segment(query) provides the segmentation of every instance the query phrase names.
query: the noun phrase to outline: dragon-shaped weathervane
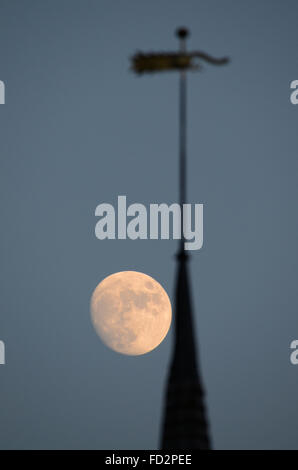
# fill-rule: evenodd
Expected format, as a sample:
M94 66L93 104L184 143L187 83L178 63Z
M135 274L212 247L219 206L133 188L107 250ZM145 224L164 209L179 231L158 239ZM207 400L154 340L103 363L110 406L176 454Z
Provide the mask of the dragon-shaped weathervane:
M229 62L228 57L220 58L215 58L206 53L200 51L186 52L185 41L190 32L185 28L179 28L177 31L177 35L180 39L180 51L176 52L147 53L137 52L132 58L132 68L137 74L176 70L193 70L202 68L201 61L204 61L214 65L223 65Z

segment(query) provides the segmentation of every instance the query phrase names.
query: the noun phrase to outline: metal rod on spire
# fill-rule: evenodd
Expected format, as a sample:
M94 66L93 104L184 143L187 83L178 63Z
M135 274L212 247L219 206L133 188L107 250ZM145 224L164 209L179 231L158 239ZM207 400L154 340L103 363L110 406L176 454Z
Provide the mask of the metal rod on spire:
M186 171L187 167L186 154L186 125L187 87L187 81L186 72L183 68L180 72L179 82L180 80L179 89L179 152L180 184L179 183L180 198L179 196L181 206L186 203L187 196L186 191L186 177L187 179ZM189 34L187 30L183 28L177 29L177 35L180 39L180 50L182 54L186 53L186 38Z
M185 68L180 70L179 85L179 198L182 216L182 224L181 251L184 251L184 240L183 229L184 225L183 206L187 201L187 195L186 191L187 183L187 155L186 140L187 136L186 132L187 118L187 80ZM186 54L186 39L189 34L188 30L184 28L179 28L176 33L180 40L180 50L181 54Z

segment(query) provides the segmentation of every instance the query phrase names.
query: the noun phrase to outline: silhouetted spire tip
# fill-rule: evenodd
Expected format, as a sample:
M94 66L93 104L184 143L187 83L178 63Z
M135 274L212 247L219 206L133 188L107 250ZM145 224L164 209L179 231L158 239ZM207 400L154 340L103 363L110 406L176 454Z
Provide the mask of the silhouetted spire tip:
M185 240L183 239L185 238L181 239L179 243L179 247L177 252L175 256L178 261L183 260L187 261L189 258L189 256L187 252L185 251L184 246Z

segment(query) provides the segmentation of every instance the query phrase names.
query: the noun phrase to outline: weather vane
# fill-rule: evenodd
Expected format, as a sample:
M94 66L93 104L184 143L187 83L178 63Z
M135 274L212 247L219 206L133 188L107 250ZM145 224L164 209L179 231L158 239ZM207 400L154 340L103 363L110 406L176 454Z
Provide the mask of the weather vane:
M229 57L215 58L201 51L187 52L186 47L186 39L189 35L188 29L184 28L178 28L176 34L180 41L180 50L177 52L148 52L150 53L137 52L132 58L132 70L139 75L146 73L153 73L177 70L180 72L179 101L179 170L179 192L180 206L186 203L186 74L187 70L198 70L202 69L201 60L213 65L226 65L229 61Z
M176 34L180 41L180 50L176 52L148 52L150 53L137 52L132 58L132 70L139 75L146 73L155 73L169 71L180 71L179 102L179 156L180 182L179 180L180 205L186 204L186 72L189 70L198 70L202 69L201 60L213 65L224 65L229 62L229 58L225 57L221 58L215 58L206 53L201 51L187 52L186 47L186 39L189 35L188 29L182 27L177 29Z
M185 28L179 28L176 33L180 40L180 51L176 52L147 53L139 52L132 57L132 69L138 74L159 72L173 70L178 70L182 71L187 70L197 70L202 68L201 62L202 60L214 65L223 65L229 62L228 57L220 58L215 58L201 51L187 52L186 49L186 39L189 35L189 31Z

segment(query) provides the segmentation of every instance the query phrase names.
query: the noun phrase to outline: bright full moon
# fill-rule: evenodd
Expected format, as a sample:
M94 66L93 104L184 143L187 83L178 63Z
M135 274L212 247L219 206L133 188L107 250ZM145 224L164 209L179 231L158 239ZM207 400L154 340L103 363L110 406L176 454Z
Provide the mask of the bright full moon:
M165 290L155 279L143 273L132 271L124 271L107 276L95 289L91 298L91 316L95 330L105 344L117 352L128 355L141 355L149 352L158 346L163 340L168 332L171 323L172 313L170 300Z

